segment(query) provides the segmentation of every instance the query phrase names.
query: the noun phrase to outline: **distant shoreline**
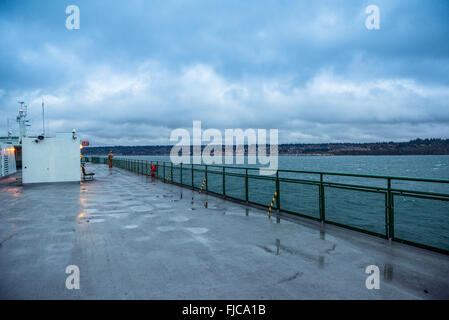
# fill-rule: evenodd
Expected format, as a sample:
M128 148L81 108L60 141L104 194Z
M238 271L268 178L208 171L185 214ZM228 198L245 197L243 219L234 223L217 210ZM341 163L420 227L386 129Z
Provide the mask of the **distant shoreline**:
M292 157L290 156L299 157L347 157L352 156L371 157L384 156L388 157L401 156L411 156L409 157L418 156L449 156L449 154L370 154L357 154L331 155L309 154L278 154L279 157ZM114 156L130 156L134 157L145 156L165 156L169 158L170 154L126 154L116 153L112 152ZM102 154L94 153L90 154L85 154L83 155L92 156L107 156L108 153L100 153ZM247 157L246 153L244 156Z
M449 139L416 139L408 142L389 142L367 143L345 143L311 144L279 144L277 153L281 156L351 156L359 155L372 156L376 155L383 156L406 155L449 155ZM82 149L82 155L105 155L111 150L115 155L156 156L169 156L173 146L169 145L163 145L159 146L109 146L87 147ZM245 145L245 155L247 155L248 147L249 146ZM267 151L269 155L269 147Z

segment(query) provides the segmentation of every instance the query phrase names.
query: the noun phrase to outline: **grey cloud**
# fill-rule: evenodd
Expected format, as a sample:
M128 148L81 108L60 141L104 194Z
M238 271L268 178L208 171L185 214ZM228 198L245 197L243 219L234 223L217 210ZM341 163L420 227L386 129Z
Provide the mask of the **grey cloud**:
M367 140L401 140L418 137L449 137L449 43L447 39L449 24L445 13L449 7L446 1L424 5L422 1L361 1L356 3L344 1L288 1L280 3L273 0L253 2L231 1L136 1L126 2L78 1L81 11L81 30L73 32L64 29L65 3L3 1L0 5L0 108L3 117L15 117L17 98L29 102L34 131L40 129L40 101L45 98L49 126L52 131L68 131L75 127L96 144L151 144L168 143L170 130L180 127L190 128L193 120L202 120L205 128L279 128L282 142L313 142ZM381 7L381 31L370 32L364 28L364 8L373 2Z

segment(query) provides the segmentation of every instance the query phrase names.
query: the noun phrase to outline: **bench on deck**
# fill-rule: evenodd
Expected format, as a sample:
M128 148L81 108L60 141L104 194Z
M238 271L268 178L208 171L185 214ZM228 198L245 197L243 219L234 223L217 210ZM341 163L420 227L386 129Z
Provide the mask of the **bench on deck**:
M93 172L86 172L85 169L84 163L81 165L82 169L83 179L84 181L89 180L93 180L93 176L96 174Z

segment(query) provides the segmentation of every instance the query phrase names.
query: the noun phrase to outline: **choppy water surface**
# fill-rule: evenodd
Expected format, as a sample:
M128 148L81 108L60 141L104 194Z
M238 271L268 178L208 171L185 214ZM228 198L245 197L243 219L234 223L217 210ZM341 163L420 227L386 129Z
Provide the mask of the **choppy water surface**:
M332 172L403 177L449 179L449 156L279 156L279 169ZM394 198L395 237L449 250L449 202L444 201L415 198L398 195ZM373 193L325 187L325 213L328 220L385 235L385 195L381 193ZM312 185L282 182L280 186L281 208L319 218L319 205L318 186ZM248 185L250 201L269 206L275 190L274 181L255 179L249 179ZM396 189L416 190L449 194L449 184L400 181L393 181L392 187ZM386 187L387 180L325 175L325 181L381 187ZM226 176L225 183L226 195L245 200L245 179L241 177ZM209 168L208 179L208 189L221 194L223 181L220 168ZM290 173L280 173L282 177L319 181L319 175ZM159 161L170 161L169 156L126 156L132 158ZM191 184L192 177L189 165L184 167L182 181L186 184ZM204 172L194 172L194 185L200 187L204 178ZM180 169L174 169L173 180L180 182ZM227 172L246 173L243 169L227 169ZM258 175L258 170L250 170L250 174ZM170 173L167 167L166 176Z

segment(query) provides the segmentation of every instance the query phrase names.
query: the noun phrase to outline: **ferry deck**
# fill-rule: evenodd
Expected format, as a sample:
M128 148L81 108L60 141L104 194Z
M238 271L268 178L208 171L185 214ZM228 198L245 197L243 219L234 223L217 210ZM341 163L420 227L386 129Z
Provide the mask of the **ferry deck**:
M15 176L0 180L0 299L449 299L449 256L398 243L389 244L387 240L353 231L298 218L292 222L283 215L279 224L275 218L268 219L266 211L170 184L118 168L109 169L106 165L86 164L87 170L96 172L94 180L80 183L43 184L22 186ZM380 289L367 289L365 268L374 264L380 268ZM78 266L80 273L80 289L66 289L66 268L70 265Z

